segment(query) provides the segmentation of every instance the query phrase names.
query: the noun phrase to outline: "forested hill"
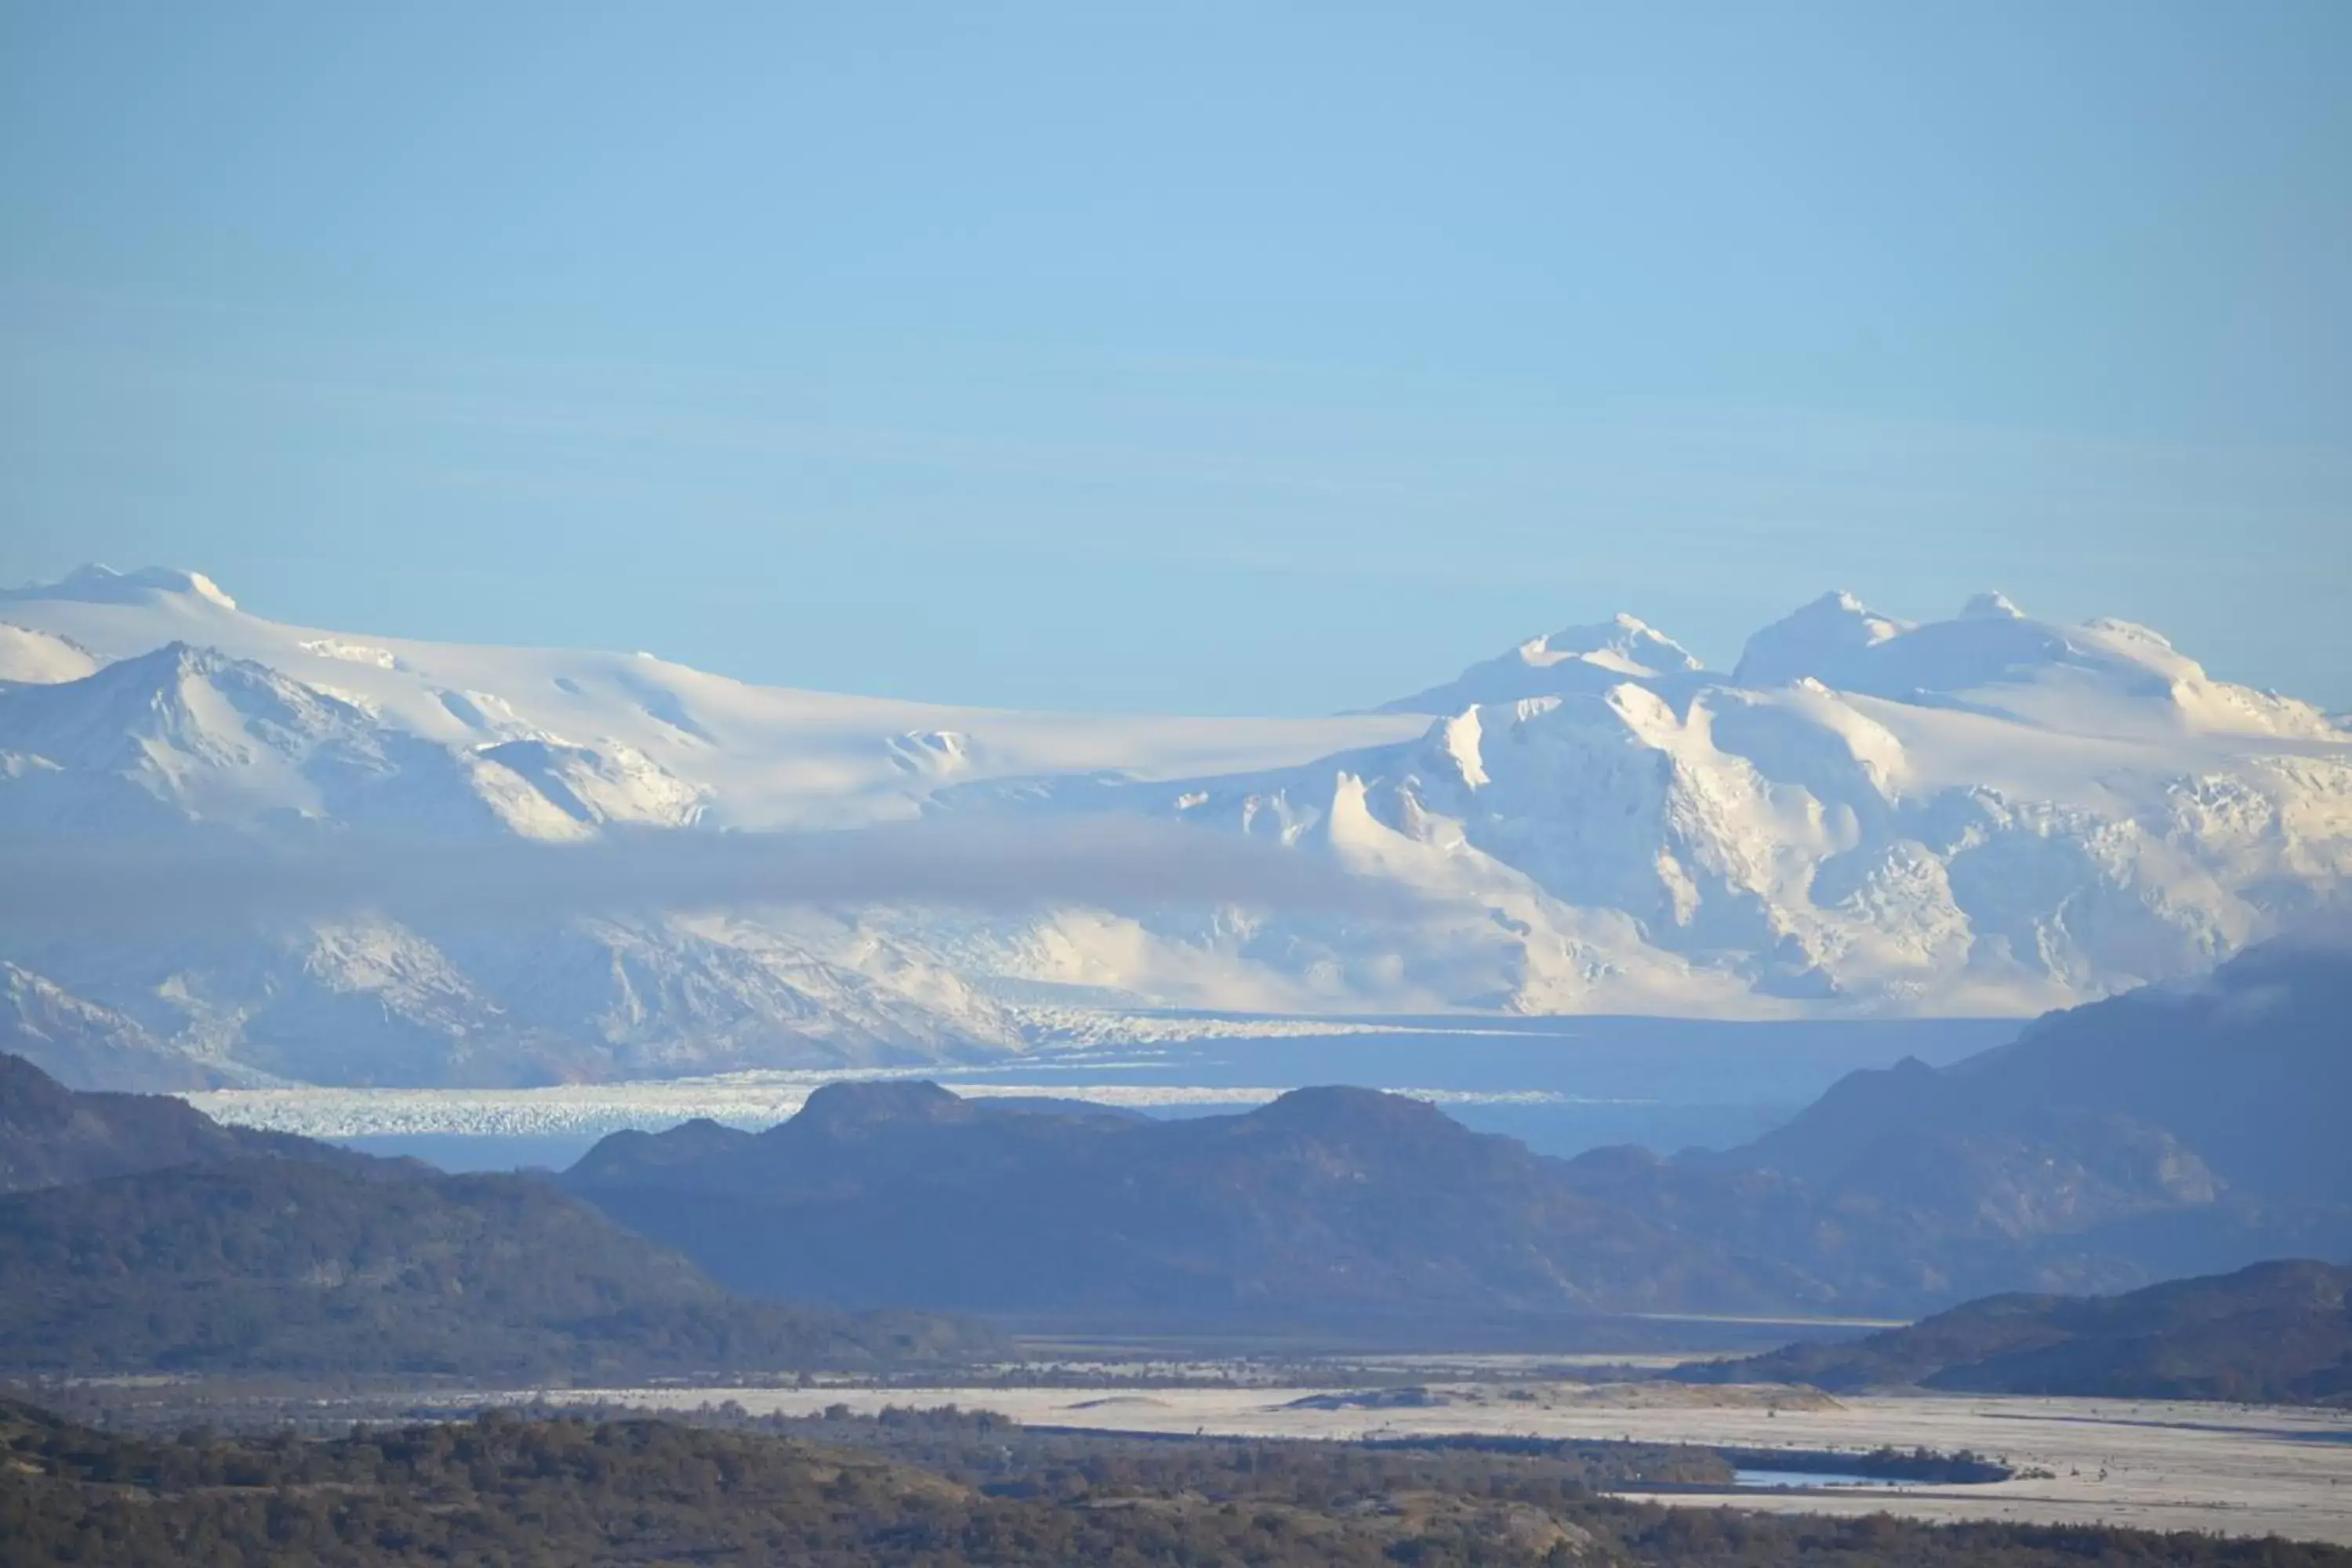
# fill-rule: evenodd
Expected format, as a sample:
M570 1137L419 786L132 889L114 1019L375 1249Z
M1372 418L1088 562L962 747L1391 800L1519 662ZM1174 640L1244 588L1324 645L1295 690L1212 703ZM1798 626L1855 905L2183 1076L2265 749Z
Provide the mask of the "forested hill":
M2011 1294L1974 1301L1909 1326L1837 1344L1797 1344L1763 1356L1688 1369L1677 1375L1704 1380L1804 1383L1836 1391L1906 1384L1971 1393L2352 1404L2352 1268L2293 1259L2260 1264L2226 1276L2189 1278L2105 1299Z
M1248 1313L1561 1311L1674 1304L1695 1299L1751 1308L1777 1302L1780 1280L1575 1190L1569 1168L1507 1139L1478 1134L1416 1100L1347 1087L1297 1089L1244 1115L1135 1122L1079 1107L1005 1109L919 1082L827 1084L792 1120L756 1135L697 1122L660 1134L614 1133L563 1176L565 1184L632 1227L673 1245L737 1288L854 1305L900 1304L943 1310L1142 1313L1200 1322Z
M384 1373L551 1378L887 1366L955 1357L996 1342L984 1331L912 1313L849 1314L734 1296L677 1254L625 1230L545 1182L511 1175L446 1176L414 1162L375 1160L307 1140L251 1135L217 1126L176 1100L68 1091L15 1058L0 1058L0 1119L26 1171L49 1184L0 1196L0 1370L22 1372L266 1371L323 1374ZM60 1172L105 1172L121 1173L62 1181Z
M295 1158L356 1167L363 1158L331 1144L285 1134L220 1125L178 1099L164 1095L80 1091L68 1088L22 1057L0 1053L0 1192L14 1192L186 1164L257 1157Z

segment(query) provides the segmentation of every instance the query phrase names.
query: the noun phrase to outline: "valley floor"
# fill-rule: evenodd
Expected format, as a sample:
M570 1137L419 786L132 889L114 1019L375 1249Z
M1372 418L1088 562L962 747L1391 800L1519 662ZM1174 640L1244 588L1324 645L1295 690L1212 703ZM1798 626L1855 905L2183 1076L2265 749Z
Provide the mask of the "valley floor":
M1843 1515L1886 1511L1920 1519L2108 1525L2352 1543L2352 1412L2183 1403L1952 1395L1824 1396L1789 1389L1465 1383L1428 1384L1414 1405L1353 1403L1327 1387L990 1387L762 1389L677 1387L549 1391L549 1398L680 1410L734 1399L752 1414L811 1414L839 1403L862 1415L887 1405L986 1408L1032 1425L1134 1432L1358 1439L1447 1434L1538 1436L1801 1450L1969 1449L2018 1468L2016 1479L1982 1485L1906 1485L1849 1492L1679 1494L1658 1500L1682 1504Z

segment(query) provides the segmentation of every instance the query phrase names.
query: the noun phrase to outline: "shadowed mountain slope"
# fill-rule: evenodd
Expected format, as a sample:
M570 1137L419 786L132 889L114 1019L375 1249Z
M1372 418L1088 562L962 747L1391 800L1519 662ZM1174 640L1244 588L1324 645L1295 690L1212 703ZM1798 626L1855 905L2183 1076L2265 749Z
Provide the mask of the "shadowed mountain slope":
M2352 1256L2352 1143L2341 1132L2352 1089L2352 957L2342 945L2278 941L2252 949L2191 989L2152 988L2042 1018L2011 1043L1937 1070L1916 1060L1847 1076L1788 1124L1738 1150L1663 1160L1640 1150L1598 1150L1571 1162L1580 1188L1704 1244L1759 1254L1833 1287L1846 1304L1906 1310L2019 1288L2074 1294L2123 1291L2163 1279L2234 1269L2268 1258Z
M436 1373L488 1377L872 1366L949 1353L963 1342L951 1326L914 1316L856 1317L735 1298L677 1255L618 1228L591 1208L535 1180L511 1176L418 1177L282 1161L242 1162L121 1177L0 1199L0 1361L20 1370L93 1372L105 1370Z
M2229 1275L2179 1279L2105 1299L2011 1294L1973 1301L1911 1326L1849 1342L1795 1344L1769 1354L1676 1373L1687 1380L1800 1382L1838 1391L1907 1384L1963 1392L2108 1397L2345 1403L2352 1400L2352 1269L2304 1259L2259 1264Z
M2152 1181L2182 1194L2216 1184L2243 1195L2286 1203L2352 1200L2352 1140L2343 1133L2352 1102L2352 947L2280 941L2252 948L2192 988L2148 988L2042 1018L2012 1043L1938 1070L1916 1062L1849 1076L1793 1121L1741 1150L1737 1163L1778 1169L1832 1185L1884 1176L1927 1146L2058 1142L2127 1158L2137 1142Z
M1780 1299L1769 1268L1738 1266L1571 1188L1561 1166L1509 1140L1475 1134L1420 1101L1356 1089L1302 1089L1249 1114L1155 1122L965 1101L929 1083L830 1085L792 1120L756 1136L697 1123L664 1134L618 1133L599 1145L562 1179L625 1223L677 1247L734 1286L824 1300L1003 1311L1107 1311L1208 1316L1363 1310L1619 1309L1695 1299L1748 1305Z
M199 1163L215 1163L241 1158L289 1158L352 1166L363 1157L331 1145L284 1134L220 1125L178 1099L158 1095L77 1091L66 1088L24 1058L0 1053L0 1192L21 1191Z
M1311 1311L1442 1315L1467 1311L1835 1310L1914 1313L1998 1290L2108 1291L2278 1257L2352 1255L2352 1180L2344 1176L2347 955L2281 943L2249 952L2195 992L2143 994L2044 1019L2018 1042L1940 1072L1916 1063L1847 1078L1788 1128L1738 1152L1666 1159L1630 1147L1553 1161L1507 1139L1473 1134L1425 1103L1355 1089L1299 1089L1250 1114L1141 1123L1085 1110L971 1103L924 1082L845 1084L820 1090L794 1120L758 1134L706 1124L607 1138L562 1179L567 1186L743 1289L843 1301L1005 1312L1276 1315Z
M856 1316L736 1298L681 1257L630 1233L544 1182L520 1176L444 1176L415 1162L376 1160L303 1139L221 1127L175 1100L67 1091L21 1060L0 1057L0 1121L14 1192L0 1197L0 1367L20 1372L233 1371L436 1373L477 1376L569 1376L883 1365L955 1355L987 1341L955 1325L910 1314Z

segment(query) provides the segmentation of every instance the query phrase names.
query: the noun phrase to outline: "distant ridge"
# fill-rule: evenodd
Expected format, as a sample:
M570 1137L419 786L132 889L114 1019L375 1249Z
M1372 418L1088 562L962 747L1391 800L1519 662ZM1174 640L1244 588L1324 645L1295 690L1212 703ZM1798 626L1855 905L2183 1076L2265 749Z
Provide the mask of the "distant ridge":
M578 1377L883 1366L954 1358L995 1342L988 1334L915 1314L845 1315L733 1297L681 1258L624 1230L544 1182L520 1176L444 1176L415 1162L376 1160L305 1139L220 1127L175 1099L68 1091L20 1059L0 1055L0 1174L15 1191L0 1196L0 1373L89 1373L141 1371L426 1373L484 1377Z
M708 1123L605 1138L561 1180L628 1226L676 1247L737 1289L861 1304L1010 1314L1300 1322L1353 1315L1429 1321L1645 1310L1919 1312L1995 1289L2111 1290L2284 1255L2352 1256L2352 1190L2343 1184L2347 953L2284 943L2252 950L2192 993L2146 992L2046 1018L2017 1042L1939 1071L1916 1063L1844 1079L1788 1127L1736 1152L1664 1159L1640 1148L1600 1149L1564 1162L1467 1130L1423 1100L1347 1087L1300 1089L1244 1114L1135 1122L1076 1107L966 1100L927 1082L834 1083L815 1091L796 1117L756 1134Z
M1688 1381L1801 1383L1838 1392L1913 1384L1954 1392L2098 1397L2352 1405L2352 1268L2307 1260L2260 1263L2229 1275L2173 1280L2115 1297L2000 1296L1972 1301L1914 1325L1848 1342L1798 1344L1766 1355L1677 1370L1673 1375Z
M1741 1165L1768 1166L1828 1184L1855 1184L1931 1148L2104 1138L2117 1147L2137 1137L2168 1167L2150 1177L2187 1194L2221 1190L2275 1203L2352 1203L2352 1138L2345 1135L2352 1078L2352 942L2285 938L2252 949L2194 986L2148 988L2041 1019L2012 1043L1939 1070L1916 1063L1849 1076L1796 1119L1730 1157ZM2165 1138L2175 1153L2155 1153Z
M1475 1134L1423 1102L1360 1089L1300 1089L1247 1114L1152 1122L1104 1117L1085 1107L1024 1108L959 1099L932 1084L839 1083L819 1089L793 1119L756 1135L695 1124L663 1134L614 1133L562 1176L563 1184L634 1228L676 1246L736 1288L857 1305L890 1304L991 1312L1108 1312L1203 1321L1279 1313L1586 1310L1677 1301L1692 1296L1754 1305L1775 1298L1748 1270L1575 1192L1559 1166L1509 1140Z

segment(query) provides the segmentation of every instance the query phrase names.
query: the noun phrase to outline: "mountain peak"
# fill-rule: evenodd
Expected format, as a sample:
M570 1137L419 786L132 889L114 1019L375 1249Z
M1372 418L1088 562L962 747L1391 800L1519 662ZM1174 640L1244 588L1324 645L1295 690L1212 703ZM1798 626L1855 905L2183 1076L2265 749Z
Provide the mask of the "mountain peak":
M781 1126L835 1136L853 1135L883 1124L906 1121L947 1121L970 1120L974 1114L970 1103L930 1080L856 1080L828 1083L813 1091L797 1114Z
M152 566L124 573L98 563L80 566L56 582L0 592L0 600L61 600L99 604L144 604L160 595L185 595L225 610L236 610L236 602L205 574L184 569Z
M1454 680L1381 705L1376 711L1456 714L1475 704L1498 704L1583 692L1599 692L1626 681L1644 682L1697 674L1705 666L1687 648L1636 616L1620 612L1608 621L1568 627L1527 640L1504 654L1472 666Z
M1701 662L1681 645L1633 615L1619 613L1606 622L1566 628L1520 645L1516 653L1520 662L1538 668L1574 658L1630 675L1650 676L1675 671L1693 671L1702 668Z
M100 668L101 659L70 638L0 620L0 683L48 685L78 679Z
M1262 1126L1276 1127L1324 1139L1366 1138L1387 1141L1434 1138L1454 1141L1469 1135L1435 1106L1413 1097L1353 1086L1335 1085L1292 1089L1241 1120Z
M1780 687L1811 679L1837 692L1995 713L2063 733L2129 729L2282 735L2326 741L2340 733L2318 710L2305 703L2215 680L2158 632L2112 618L2068 625L2032 617L1999 592L1973 595L1953 618L1912 625L1876 616L1850 594L1828 594L1752 637L1732 679L1750 689Z
M368 724L367 715L348 701L295 680L259 662L236 658L215 647L177 640L99 668L75 680L12 687L0 708L0 734L5 748L74 768L134 774L175 794L193 778L220 784L220 769L249 769L267 754L289 759L330 735L350 737Z
M2022 620L2026 618L2022 611L2004 595L1996 591L1988 591L1972 595L1960 610L1958 618L1964 620Z
M295 689L298 683L268 666L256 661L236 658L216 647L174 639L145 653L121 659L94 671L92 678L116 689L166 692L184 681L226 679L243 686L278 690Z
M1775 688L1811 675L1838 684L1829 674L1855 655L1897 637L1911 628L1906 624L1877 614L1849 591L1832 590L1751 637L1733 674L1734 683L1748 688Z

